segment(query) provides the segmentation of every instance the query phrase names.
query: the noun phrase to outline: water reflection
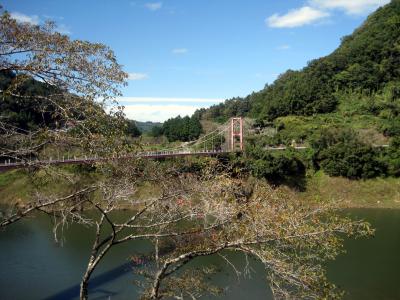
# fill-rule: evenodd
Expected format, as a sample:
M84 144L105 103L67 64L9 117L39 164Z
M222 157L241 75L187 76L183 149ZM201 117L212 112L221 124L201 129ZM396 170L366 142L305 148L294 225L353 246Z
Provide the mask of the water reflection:
M117 292L109 291L111 290L102 289L102 286L123 276L128 273L132 272L132 268L135 266L131 263L126 263L95 277L91 279L89 288L90 294L103 294L103 297L96 297L96 299L109 299L118 294ZM79 281L77 284L64 290L49 297L45 298L45 300L67 300L79 298Z

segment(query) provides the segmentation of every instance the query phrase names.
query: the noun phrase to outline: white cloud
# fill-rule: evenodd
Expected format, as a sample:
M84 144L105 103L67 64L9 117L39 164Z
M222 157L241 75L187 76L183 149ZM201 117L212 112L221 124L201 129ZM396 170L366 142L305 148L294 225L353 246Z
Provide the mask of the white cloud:
M309 2L311 6L317 7L321 9L331 10L332 9L339 9L344 11L348 14L363 14L368 13L374 10L380 6L382 6L390 2L390 0L310 0Z
M30 15L32 16L27 15L17 12L11 12L10 14L11 18L15 19L17 22L22 23L29 23L33 25L38 25L40 21L39 17L36 15Z
M148 9L152 11L154 11L158 10L162 8L162 2L154 2L152 3L147 3L146 2L145 7Z
M170 118L180 115L182 116L191 115L198 109L204 107L208 107L214 104L220 103L224 99L194 98L182 98L136 97L118 97L117 100L121 105L125 106L125 113L128 118L140 121L145 121L162 122Z
M176 48L172 50L172 53L175 54L186 54L188 51L188 49L184 48Z
M127 117L134 120L140 121L144 121L163 122L170 118L175 117L179 115L184 116L188 115L192 115L199 107L192 105L130 105L126 105L124 111Z
M128 73L128 80L135 81L140 80L144 80L149 78L149 76L147 74L143 73Z
M267 25L270 27L279 28L293 28L311 24L326 18L330 16L330 11L335 10L341 10L350 15L357 15L369 13L377 8L390 2L390 0L308 0L307 5L297 9L292 10L283 15L275 14L269 17L265 20Z
M284 44L286 45L281 45L276 48L278 50L288 50L292 47L289 45L288 45Z
M304 6L304 7L290 11L286 14L282 15L275 14L266 19L266 22L269 27L278 28L291 28L298 27L310 24L320 20L329 16L329 13L318 9L313 8L309 6Z

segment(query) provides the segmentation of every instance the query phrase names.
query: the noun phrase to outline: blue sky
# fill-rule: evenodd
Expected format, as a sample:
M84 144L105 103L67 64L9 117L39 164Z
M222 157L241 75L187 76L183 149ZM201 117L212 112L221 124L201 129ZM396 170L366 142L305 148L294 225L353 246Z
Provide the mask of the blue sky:
M301 69L309 60L330 54L339 44L341 37L349 34L364 21L367 15L378 7L389 2L389 0L293 0L282 1L264 0L152 0L121 0L117 1L91 0L71 0L65 1L43 0L6 0L1 4L20 22L40 23L47 19L53 19L58 25L59 31L75 39L81 39L107 44L114 50L119 61L130 75L129 85L123 91L124 97L119 101L126 106L127 117L139 120L163 121L171 116L191 114L196 108L206 107L232 97L243 96L263 88L266 83L272 83L279 74L289 69Z

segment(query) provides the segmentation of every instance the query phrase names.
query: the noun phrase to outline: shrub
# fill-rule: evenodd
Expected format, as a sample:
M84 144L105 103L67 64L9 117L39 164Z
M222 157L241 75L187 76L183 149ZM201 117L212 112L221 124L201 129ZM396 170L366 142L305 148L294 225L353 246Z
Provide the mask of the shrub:
M317 135L313 137L310 143L314 151L313 158L314 165L318 168L322 168L329 176L341 176L353 179L365 178L372 178L387 174L387 166L380 156L380 150L372 147L361 142L355 132L348 129L332 128L325 130L321 130Z
M380 160L378 150L366 145L356 142L352 143L339 143L326 149L322 150L319 156L320 165L327 174L331 176L341 176L353 179L357 179L364 178L362 179L372 178L387 174L387 165Z
M302 161L291 152L289 151L272 154L269 152L258 147L255 147L248 152L248 158L246 158L248 167L254 176L258 178L265 178L268 180L278 182L284 181L297 177L304 176L306 169Z
M400 137L398 137L393 139L388 150L387 151L386 160L388 167L388 174L392 176L399 177L400 175Z

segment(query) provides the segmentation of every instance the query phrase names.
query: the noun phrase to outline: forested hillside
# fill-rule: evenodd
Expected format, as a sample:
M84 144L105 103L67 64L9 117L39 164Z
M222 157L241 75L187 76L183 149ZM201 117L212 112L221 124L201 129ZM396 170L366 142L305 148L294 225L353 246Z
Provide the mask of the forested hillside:
M43 83L32 79L29 79L18 85L17 90L25 96L17 98L10 95L4 95L3 91L10 89L17 76L12 72L2 71L4 72L0 72L0 94L2 98L0 102L0 107L1 117L6 120L8 124L16 127L22 130L34 130L40 127L45 126L52 128L56 127L59 120L55 114L56 109L53 104L48 101L31 97L33 95L38 95L45 96L56 92L54 88Z
M158 134L162 134L166 136L170 142L179 141L190 141L194 140L198 138L202 132L202 126L198 118L195 116L190 117L186 116L184 117L178 116L178 117L167 120L159 130ZM155 135L158 133L154 130L151 132ZM157 129L157 127L152 128Z
M29 131L34 131L41 129L63 130L74 127L77 122L86 118L79 107L73 107L63 113L67 113L67 118L62 118L60 114L61 106L67 103L68 99L60 95L64 93L72 97L78 98L78 96L71 94L44 82L39 81L25 75L18 75L22 78L18 79L16 73L9 71L2 71L0 74L0 117L7 125L12 126L22 133ZM107 114L101 104L85 101L81 99L81 103L89 110L93 116L98 116L98 119L105 118L113 119ZM134 121L125 119L125 131L128 136L136 137L141 134ZM99 124L93 124L93 133L101 130ZM59 103L55 103L51 98L57 95ZM69 119L74 121L67 121Z
M382 113L389 118L391 123L399 123L399 104L395 101L400 98L400 0L392 0L392 2L369 16L365 23L351 35L342 38L341 46L329 56L313 60L303 69L299 71L289 70L280 76L273 84L265 86L263 90L243 98L236 98L228 100L223 104L213 106L208 110L201 110L197 112L202 118L213 119L219 121L237 115L244 115L270 121L280 117L290 115L309 116L321 113L328 113L336 111L344 94L353 102L359 102L359 95L371 97L362 107L366 113L378 114Z
M297 71L289 70L283 74L271 85L266 85L264 89L243 98L233 98L207 109L197 110L196 115L201 118L221 122L233 116L245 116L257 119L256 126L256 134L247 136L247 157L241 161L241 166L251 171L253 175L271 180L300 182L299 178L305 174L305 169L322 170L330 176L340 176L353 179L392 176L400 176L400 0L394 0L389 4L384 6L368 17L364 24L350 35L342 38L341 46L328 56L313 60L304 69ZM304 153L289 151L278 153L270 153L265 147L284 144L289 146L295 143L309 147ZM263 127L275 127L272 131L267 129Z
M145 122L135 121L137 128L143 133L147 133L151 132L154 127L161 127L162 125L162 123L158 122L153 122L149 121Z

